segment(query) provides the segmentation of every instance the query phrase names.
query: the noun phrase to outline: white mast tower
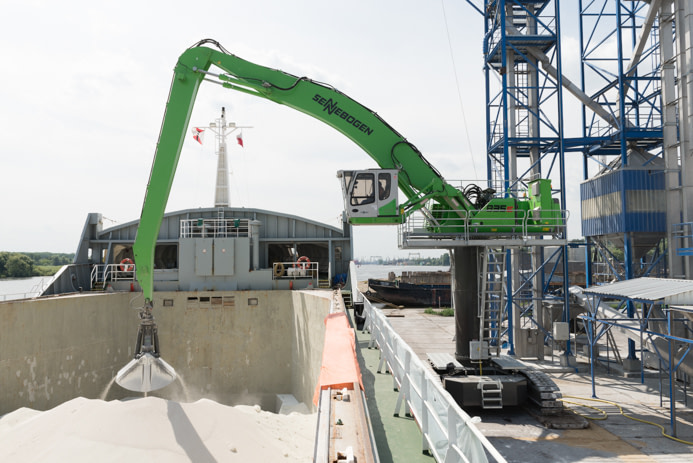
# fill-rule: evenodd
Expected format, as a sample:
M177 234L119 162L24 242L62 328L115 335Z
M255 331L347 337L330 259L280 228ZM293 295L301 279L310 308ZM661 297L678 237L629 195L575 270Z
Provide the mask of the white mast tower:
M229 206L229 172L227 158L227 145L226 140L227 136L239 129L248 128L253 128L250 126L237 126L235 122L229 122L227 125L225 114L225 108L222 106L221 117L212 122L206 128L215 133L218 160L215 193L215 207L222 208ZM239 134L239 143L242 143L242 139Z

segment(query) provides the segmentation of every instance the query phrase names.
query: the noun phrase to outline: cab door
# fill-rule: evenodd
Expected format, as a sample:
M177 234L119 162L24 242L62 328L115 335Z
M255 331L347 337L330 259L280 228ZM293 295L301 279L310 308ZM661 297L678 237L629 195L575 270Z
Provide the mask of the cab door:
M393 169L370 169L361 171L340 171L337 176L341 178L347 217L358 220L354 222L362 222L358 219L389 217L398 217L397 190L397 181L398 171ZM381 223L379 220L372 223Z

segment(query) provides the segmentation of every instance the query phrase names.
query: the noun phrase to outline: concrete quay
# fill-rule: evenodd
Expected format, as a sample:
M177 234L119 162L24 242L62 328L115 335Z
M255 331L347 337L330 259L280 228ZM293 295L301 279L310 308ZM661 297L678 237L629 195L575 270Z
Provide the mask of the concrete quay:
M587 359L578 354L576 367L561 367L559 352L554 357L542 362L523 359L524 362L547 373L560 388L567 408L582 416L598 419L588 419L588 427L584 429L553 429L528 408L518 407L499 410L467 409L468 414L482 418L477 425L508 462L679 462L693 460L693 395L689 391L687 401L681 389L677 390L676 417L676 435L679 441L665 437L663 433L672 434L669 409L668 378L662 378L660 398L660 378L656 372L648 372L642 384L639 376L624 376L613 366L608 373L604 367L597 368L595 384L596 398L610 403L585 400L592 398L592 387ZM362 354L364 373L371 385L385 384L378 390L372 389L369 407L375 407L375 414L380 420L375 427L380 441L386 443L390 449L397 449L397 433L402 433L402 443L419 448L418 455L414 457L415 449L407 448L412 459L406 461L421 461L420 438L415 439L415 423L393 418L389 408L397 396L386 373L377 373L377 351L366 349L368 334L359 332L359 344ZM454 353L454 318L424 313L424 309L382 308L392 326L422 360L428 362L427 353L441 352ZM399 426L410 425L405 431L388 428L387 420ZM382 461L402 461L391 451ZM656 423L659 427L645 422Z

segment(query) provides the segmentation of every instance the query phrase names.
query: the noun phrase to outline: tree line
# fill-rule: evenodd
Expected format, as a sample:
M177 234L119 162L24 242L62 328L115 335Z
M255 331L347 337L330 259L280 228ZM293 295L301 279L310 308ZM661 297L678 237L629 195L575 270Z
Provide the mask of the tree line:
M450 257L448 253L445 253L438 257L426 257L422 258L418 257L400 258L381 258L369 261L362 261L354 260L358 264L392 265L410 265L433 266L450 266Z
M71 264L74 259L74 253L26 252L12 252L0 251L0 278L18 278L36 276L46 276L53 275L63 265Z

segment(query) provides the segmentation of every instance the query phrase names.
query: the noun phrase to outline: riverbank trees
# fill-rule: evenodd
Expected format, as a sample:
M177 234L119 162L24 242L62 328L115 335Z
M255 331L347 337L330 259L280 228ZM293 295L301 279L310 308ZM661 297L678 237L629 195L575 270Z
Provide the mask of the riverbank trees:
M18 278L36 276L49 276L54 274L63 265L72 263L75 254L40 252L12 252L0 251L0 278Z

